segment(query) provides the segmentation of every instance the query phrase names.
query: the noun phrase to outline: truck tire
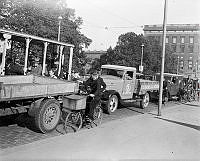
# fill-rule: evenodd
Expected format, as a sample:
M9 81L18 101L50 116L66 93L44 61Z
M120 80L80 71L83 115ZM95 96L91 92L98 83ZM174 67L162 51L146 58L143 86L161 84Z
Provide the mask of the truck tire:
M149 93L145 93L142 97L142 101L140 101L140 106L143 110L144 109L148 106L150 98L149 95Z
M109 99L107 103L106 107L105 111L106 109L106 113L110 114L114 112L115 112L118 107L119 101L117 96L116 95L112 95Z
M42 101L39 108L37 110L35 114L35 124L38 129L43 133L46 133L51 131L54 130L59 122L61 114L60 105L58 101L54 99L46 99Z

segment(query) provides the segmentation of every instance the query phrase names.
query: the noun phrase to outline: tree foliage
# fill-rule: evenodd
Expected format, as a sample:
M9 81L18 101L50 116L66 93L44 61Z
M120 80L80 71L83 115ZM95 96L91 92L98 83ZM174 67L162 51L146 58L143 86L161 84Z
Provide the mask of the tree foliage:
M67 2L64 0L0 0L0 28L11 29L20 32L51 39L53 40L57 40L58 30L58 17L62 15L61 27L61 31L60 35L61 35L60 41L73 44L75 45L74 52L74 59L80 59L75 61L77 62L73 68L80 68L79 60L83 62L85 58L81 50L83 46L88 47L92 40L88 38L80 32L80 26L83 22L81 18L75 16L75 10L71 9L67 7Z
M144 69L144 73L147 74L152 74L158 72L160 72L161 62L161 57L162 49L160 44L157 40L147 38L140 34L138 35L132 32L128 32L130 33L123 34L119 36L117 44L113 49L111 48L108 49L106 54L102 55L100 60L101 64L108 64L123 65L127 66L136 67L138 71L139 66L141 63L141 55L142 51L141 44L144 44L143 63ZM168 47L166 47L165 62L165 72L169 72L174 73L176 70L176 61L175 57L172 53Z

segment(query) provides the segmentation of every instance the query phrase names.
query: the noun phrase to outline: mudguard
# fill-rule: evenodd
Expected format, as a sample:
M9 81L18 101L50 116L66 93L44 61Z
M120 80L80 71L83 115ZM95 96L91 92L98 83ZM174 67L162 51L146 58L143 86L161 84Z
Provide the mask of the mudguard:
M121 98L118 92L114 90L107 90L105 91L104 91L101 97L101 100L104 101L108 101L111 96L115 94L116 95L117 95L120 101Z
M45 98L40 98L42 99L39 99L33 102L32 103L28 111L28 115L32 117L36 116L35 115L36 110L39 108L41 103L44 99Z

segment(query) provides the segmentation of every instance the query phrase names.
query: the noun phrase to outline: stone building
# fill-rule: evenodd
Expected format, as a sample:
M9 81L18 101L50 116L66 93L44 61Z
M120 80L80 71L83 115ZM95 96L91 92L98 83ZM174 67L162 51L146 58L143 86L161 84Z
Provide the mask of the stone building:
M166 26L166 45L170 45L169 46L173 52L177 57L177 74L191 75L192 77L196 77L200 78L200 25L198 24L171 24ZM162 45L162 33L163 35L162 29L162 25L145 25L143 29L144 33L144 36L157 39Z

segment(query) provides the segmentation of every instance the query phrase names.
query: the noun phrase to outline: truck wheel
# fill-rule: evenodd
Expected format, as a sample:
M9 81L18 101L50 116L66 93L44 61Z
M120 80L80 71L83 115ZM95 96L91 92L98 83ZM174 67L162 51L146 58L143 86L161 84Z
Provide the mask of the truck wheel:
M149 100L150 98L148 93L144 93L146 94L142 96L142 101L140 103L140 107L143 109L147 107L149 103Z
M106 112L109 114L113 113L114 111L115 113L116 108L117 110L118 104L118 97L116 95L112 95L109 99L107 104L106 107Z
M37 110L35 116L35 122L36 126L42 133L46 133L51 131L55 129L60 119L61 114L60 105L58 101L54 99L47 99L42 101L40 106Z

